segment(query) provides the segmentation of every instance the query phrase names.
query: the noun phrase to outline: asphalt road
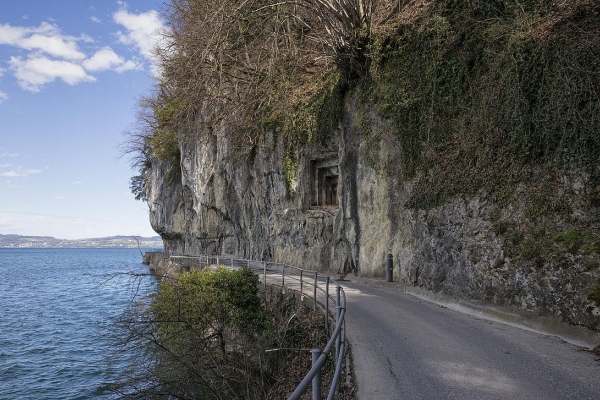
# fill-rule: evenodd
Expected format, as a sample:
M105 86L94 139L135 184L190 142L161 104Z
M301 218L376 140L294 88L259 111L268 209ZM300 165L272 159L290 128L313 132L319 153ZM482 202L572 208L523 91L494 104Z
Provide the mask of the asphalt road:
M545 335L460 313L397 290L344 282L347 302L346 326L352 350L358 400L416 399L544 399L600 399L600 362L597 356L554 336Z

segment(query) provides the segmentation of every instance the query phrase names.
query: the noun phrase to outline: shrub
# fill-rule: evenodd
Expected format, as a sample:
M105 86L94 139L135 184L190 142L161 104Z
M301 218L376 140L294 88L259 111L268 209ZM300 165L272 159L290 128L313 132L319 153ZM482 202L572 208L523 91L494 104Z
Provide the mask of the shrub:
M265 390L263 374L267 374L260 336L272 328L263 303L258 292L258 277L248 269L232 271L222 268L213 271L209 270L196 270L179 275L175 282L161 281L159 292L151 309L152 319L156 324L156 341L167 352L161 352L157 368L157 374L168 393L190 396L197 398L213 398L206 393L222 396L214 398L260 398Z

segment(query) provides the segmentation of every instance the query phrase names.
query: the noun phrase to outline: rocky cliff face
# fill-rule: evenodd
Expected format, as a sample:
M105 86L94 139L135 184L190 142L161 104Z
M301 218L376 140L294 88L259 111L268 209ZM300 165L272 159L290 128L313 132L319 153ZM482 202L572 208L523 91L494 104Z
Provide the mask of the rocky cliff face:
M307 171L310 167L309 158L298 168L294 196L289 196L283 166L281 145L269 137L264 146L241 159L232 151L226 132L219 131L201 139L188 138L181 141L181 180L170 183L166 179L170 166L157 162L153 165L148 187L148 201L152 226L163 237L166 249L178 254L228 254L257 259L276 260L313 269L330 270L331 251L334 241L334 225L339 209L332 207L310 208L310 177ZM337 151L337 143L332 143L331 148L315 149L319 154Z
M467 197L456 196L436 207L427 209L409 208L407 204L416 187L417 179L399 179L400 157L395 136L383 134L375 144L363 140L363 113L353 100L347 100L340 129L333 133L327 147L305 149L293 180L290 195L282 160L283 151L279 142L270 136L250 154L241 158L235 155L224 130L217 130L212 134L180 139L181 157L181 179L167 183L168 165L154 162L148 188L151 223L154 229L163 237L166 249L181 254L217 253L257 259L272 260L337 274L351 273L367 277L383 277L385 255L390 252L394 256L396 280L463 298L514 307L540 315L556 316L565 321L595 329L600 328L600 308L592 299L600 274L597 251L573 251L525 259L511 249L511 234L517 232L526 210L518 202L521 188L515 188L514 201L502 205L482 193ZM572 194L573 213L585 213L577 204L585 183L564 176L557 178L543 176L556 186ZM372 130L386 132L392 128L384 121L371 118Z

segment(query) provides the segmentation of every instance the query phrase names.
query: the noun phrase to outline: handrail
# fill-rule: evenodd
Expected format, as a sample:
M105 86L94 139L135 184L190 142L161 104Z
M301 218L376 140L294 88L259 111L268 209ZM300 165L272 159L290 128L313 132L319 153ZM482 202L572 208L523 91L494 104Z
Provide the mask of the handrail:
M345 322L346 304L345 294L342 286L335 280L329 276L315 271L308 270L282 263L270 262L219 256L199 255L194 256L186 255L169 255L169 259L190 259L197 260L200 268L210 265L224 265L235 269L237 264L245 265L263 278L263 283L266 288L268 276L273 277L271 284L297 291L308 297L312 294L315 310L319 302L316 291L320 291L324 297L321 305L326 317L326 329L329 330L329 319L330 309L329 304L334 304L335 326L329 340L317 359L312 359L314 364L287 400L297 400L307 391L312 382L313 388L312 400L321 399L320 386L320 373L323 365L334 347L336 356L334 374L328 394L327 399L334 400L337 393L341 377L342 366L345 354L346 342ZM335 286L335 296L330 295L329 290L331 285ZM299 285L299 290L293 287L294 282ZM252 268L252 263L261 266ZM326 287L321 287L318 283L322 283ZM281 278L274 279L280 274ZM310 288L312 293L305 290ZM268 264L272 268L267 268Z
M316 375L320 373L320 370L325 362L333 346L337 341L337 337L342 334L342 324L336 324L336 328L325 348L321 353L318 359L313 365L311 369L303 379L294 392L290 396L287 400L294 399L299 399L308 388L309 384L311 384ZM340 350L337 351L340 352L336 361L337 364L334 376L338 375L338 381L333 380L330 390L330 396L333 390L333 395L334 397L341 372L341 363L339 363L340 359L343 361L343 355ZM343 309L340 316L342 321L346 313Z

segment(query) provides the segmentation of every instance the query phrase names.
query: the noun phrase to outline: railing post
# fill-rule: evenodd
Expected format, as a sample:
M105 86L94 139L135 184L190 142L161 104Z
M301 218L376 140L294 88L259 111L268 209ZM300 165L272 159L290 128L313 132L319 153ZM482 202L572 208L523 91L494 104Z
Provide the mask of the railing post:
M325 316L326 334L329 335L329 290L330 278L328 275L326 278L325 299Z
M231 265L232 270L234 267L234 259L232 256L230 261Z
M312 400L321 400L321 372L320 370L315 376L312 381ZM321 349L314 349L311 351L312 357L312 365L314 366L319 358L321 354Z
M314 309L316 312L317 308L317 292L318 276L318 272L315 272L315 278L313 291L314 305Z
M341 287L338 282L338 284L336 288L336 326L339 321L341 314L341 296L340 291L341 293ZM336 360L339 354L341 342L340 340L341 332L336 339Z
M336 287L336 324L339 320L340 315L341 311L340 303L341 301L341 296L340 294L341 290L341 286L338 284Z
M301 269L300 272L300 291L301 299L302 299L304 294L303 293L303 269Z
M267 262L265 261L263 261L263 273L264 285L265 291L266 293L267 283Z
M220 259L219 261L220 256L218 254L216 257L216 262L217 268L220 264Z
M287 265L283 264L282 265L282 289L285 285L285 266Z

